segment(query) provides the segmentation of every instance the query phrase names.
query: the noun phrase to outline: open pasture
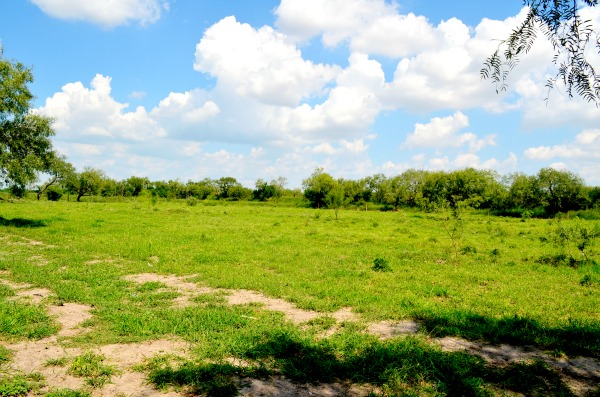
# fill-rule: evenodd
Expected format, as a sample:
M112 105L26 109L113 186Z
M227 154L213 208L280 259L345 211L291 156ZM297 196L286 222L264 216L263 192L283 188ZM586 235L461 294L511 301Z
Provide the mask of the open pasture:
M336 221L334 211L280 206L275 204L203 201L191 207L184 201L163 201L154 206L149 202L0 202L0 223L0 340L6 351L0 350L0 365L9 366L18 359L17 346L24 341L44 341L56 336L51 344L73 350L48 359L84 383L74 383L73 390L100 395L118 383L119 369L102 376L76 376L73 366L92 353L111 361L107 346L146 345L166 340L185 345L181 351L149 350L133 368L154 386L210 395L250 394L257 381L281 376L303 384L342 387L348 395L565 395L598 393L593 384L599 380L600 332L600 246L595 240L585 249L590 261L571 265L549 261L566 252L579 255L577 247L556 244L557 220L502 218L474 212L463 213L459 237L450 238L447 214L406 211L392 212L344 210ZM499 363L451 349L448 340L465 341L469 347L511 345L530 359ZM85 320L70 326L60 322L55 307L87 307ZM53 391L50 380L30 380L24 372L15 377L44 393ZM551 363L568 362L580 356L586 357L587 367L561 371ZM561 220L560 226L580 221L593 228L599 221ZM18 297L26 289L49 291Z

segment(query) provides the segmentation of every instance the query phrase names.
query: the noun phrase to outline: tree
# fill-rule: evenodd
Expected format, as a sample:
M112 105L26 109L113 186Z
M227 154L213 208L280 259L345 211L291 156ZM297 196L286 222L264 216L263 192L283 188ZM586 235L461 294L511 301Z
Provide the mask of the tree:
M521 173L515 173L508 176L507 178L509 185L508 195L506 199L506 207L513 209L532 210L543 205L542 201L540 188L538 182L538 178L535 176L531 176Z
M82 173L75 173L66 181L65 186L68 191L77 195L77 201L81 201L81 197L91 195L95 195L101 192L104 181L106 178L102 170L86 167Z
M239 193L239 188L243 186L233 177L222 177L215 181L217 193L217 198L222 199L227 199L230 197L230 193Z
M540 31L549 40L554 49L553 63L559 66L556 76L548 80L546 86L550 89L555 87L557 80L565 84L568 96L573 98L573 92L590 102L600 105L600 76L586 57L585 53L592 45L600 52L600 41L591 21L583 20L580 12L582 4L591 7L598 6L598 0L524 0L523 4L530 7L525 20L515 28L506 40L502 40L498 48L485 62L481 72L482 78L486 79L490 78L497 86L497 90L507 90L507 79L512 69L518 64L520 56L530 51Z
M330 191L335 187L336 183L332 176L325 172L323 168L317 168L309 178L303 180L304 195L309 201L312 207L320 208L326 205L325 198Z
M328 209L333 209L335 214L335 219L338 220L338 214L340 209L345 206L351 201L346 196L343 185L340 182L342 181L336 181L334 187L328 191L324 199L325 203Z
M43 172L49 175L49 179L39 187L37 194L37 199L40 200L41 195L49 188L54 185L59 184L65 181L75 173L75 168L71 163L67 162L65 156L54 153L48 163L48 167Z
M9 186L15 191L24 191L26 185L35 181L37 177L37 171L46 170L53 155L50 137L54 135L52 127L52 119L43 116L30 113L31 103L34 98L27 85L33 82L33 76L32 71L21 63L7 60L2 56L2 48L0 48L0 181Z
M142 191L146 189L149 184L148 178L144 177L132 176L125 181L125 191L128 196L138 197L142 192Z
M582 179L574 173L567 171L558 170L551 168L543 168L538 172L537 179L540 193L547 212L552 215L561 212L580 209L587 199L584 192L584 183Z

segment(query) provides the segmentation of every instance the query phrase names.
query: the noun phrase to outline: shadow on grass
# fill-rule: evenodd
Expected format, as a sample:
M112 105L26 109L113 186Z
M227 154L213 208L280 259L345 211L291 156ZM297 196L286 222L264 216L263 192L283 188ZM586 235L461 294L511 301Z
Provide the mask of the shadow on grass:
M447 336L457 336L471 340L484 340L491 343L503 343L520 346L533 346L540 349L557 351L572 355L579 355L600 358L600 323L587 323L571 322L563 327L551 328L542 325L535 320L516 316L496 319L465 312L456 312L451 315L443 315L438 313L416 315L416 318L432 336L440 337Z
M45 222L40 220L32 220L28 219L20 218L7 219L0 216L0 226L8 226L20 228L34 228L43 227L47 226Z
M255 369L236 367L230 364L186 364L177 368L167 367L152 370L148 379L159 387L189 385L197 392L208 396L230 396L237 395L240 377L263 377L271 375L281 375L293 381L312 384L336 382L365 383L377 386L377 392L371 392L371 396L428 395L471 396L492 396L498 389L515 391L530 396L574 396L570 389L561 381L557 373L541 362L529 364L520 363L503 368L493 368L486 366L482 359L463 353L453 353L443 352L421 340L412 337L382 341L369 336L353 333L337 335L325 340L316 340L295 334L279 333L271 336L268 340L249 349L242 357L260 363Z
M259 369L240 368L230 364L197 364L187 363L178 368L174 369L170 366L153 370L148 377L149 381L161 389L170 386L180 387L185 386L191 387L190 394L195 395L204 395L208 397L232 397L238 395L238 386L233 378L248 377L258 378L266 376L269 374Z

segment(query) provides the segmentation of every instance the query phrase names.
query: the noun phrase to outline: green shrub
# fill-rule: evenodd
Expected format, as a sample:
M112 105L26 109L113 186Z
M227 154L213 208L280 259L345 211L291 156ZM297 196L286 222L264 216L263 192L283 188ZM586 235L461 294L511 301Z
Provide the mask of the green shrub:
M64 192L60 187L55 186L51 186L47 189L46 194L49 201L59 201L62 196L63 196Z
M199 200L195 197L193 196L191 196L187 198L186 202L188 206L195 206L197 205Z
M388 263L386 259L380 258L376 258L373 263L373 265L372 269L376 271L391 272L392 270Z

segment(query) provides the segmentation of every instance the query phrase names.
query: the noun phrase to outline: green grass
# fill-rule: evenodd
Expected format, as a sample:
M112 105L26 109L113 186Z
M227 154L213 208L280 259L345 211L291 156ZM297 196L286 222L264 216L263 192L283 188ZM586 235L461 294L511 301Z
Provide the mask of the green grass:
M4 300L0 296L0 337L13 338L18 338L41 339L51 335L59 330L57 326L41 308L25 303Z
M91 352L87 352L74 358L70 363L68 372L72 375L85 378L86 384L93 387L101 387L106 383L110 381L112 375L116 374L118 372L114 366L104 364L105 357Z
M91 395L87 392L83 391L78 391L70 389L59 389L46 394L45 397L88 397Z
M25 396L30 392L39 390L43 383L43 376L38 373L33 373L26 376L18 374L16 375L5 375L0 371L0 397L12 397Z
M205 379L206 366L228 357L259 360L271 370L299 380L320 381L335 379L375 383L392 389L387 395L410 393L430 395L452 394L453 388L490 391L489 384L513 389L510 373L493 373L474 357L440 352L414 340L379 342L362 335L365 326L347 324L332 337L321 341L317 334L334 326L328 314L349 306L367 321L417 319L432 336L454 335L473 340L531 346L567 354L600 357L600 264L599 244L596 240L585 250L590 260L575 267L559 262L543 262L543 258L561 255L561 248L552 241L558 222L551 220L500 218L474 212L464 213L463 232L456 247L443 226L444 215L417 212L341 211L336 221L333 211L287 207L258 203L202 202L190 207L185 201L161 202L156 206L140 201L115 203L22 202L0 203L0 269L11 272L0 277L51 289L59 301L94 305L94 317L85 324L91 329L73 341L85 345L134 342L176 336L192 343L194 360L185 367L196 374L192 383L208 394L201 384L213 381L225 388L241 369L225 365L212 369L222 376L217 380ZM123 280L124 275L143 273L172 274L191 277L190 281L216 288L249 289L290 301L302 308L324 313L301 330L285 320L281 314L264 311L255 305L229 307L221 294L202 295L192 300L193 305L182 309L171 304L176 292L159 282L137 284ZM57 331L42 309L7 301L10 289L0 287L0 312L0 338L39 338ZM171 383L181 383L188 375L175 374L182 365L172 365ZM531 366L531 372L538 378L549 370ZM312 357L308 367L292 357L299 351L299 358ZM16 332L17 318L32 324ZM562 385L545 391L559 396ZM600 224L597 220L580 220L591 227ZM373 271L374 264L385 265L385 271ZM13 325L1 326L4 318L13 319ZM358 341L372 350L359 350ZM417 370L430 362L433 368ZM398 353L405 365L393 358ZM416 372L401 372L414 367Z

